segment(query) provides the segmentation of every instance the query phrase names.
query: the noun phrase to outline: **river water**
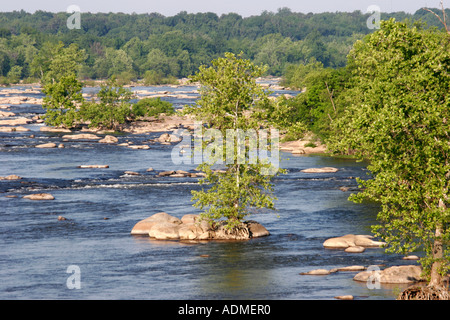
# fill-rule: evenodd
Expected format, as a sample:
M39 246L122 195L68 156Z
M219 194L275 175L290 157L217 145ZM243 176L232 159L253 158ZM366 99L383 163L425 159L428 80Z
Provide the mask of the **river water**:
M275 178L276 212L263 212L250 216L270 230L271 236L240 242L218 242L186 243L175 241L156 241L144 236L131 236L130 232L135 223L155 213L163 211L180 218L185 214L198 213L190 201L191 191L199 188L196 178L157 177L155 173L146 171L150 166L156 170L195 170L195 165L175 166L171 160L172 146L153 144L149 150L134 150L116 145L101 144L95 141L66 141L64 149L38 149L34 145L50 142L61 143L63 134L40 132L41 124L29 124L29 132L0 133L0 176L15 174L24 178L16 181L0 181L0 299L142 299L187 300L208 299L326 300L338 295L352 295L357 299L393 299L403 287L383 287L370 290L366 284L353 281L354 272L339 272L324 276L306 276L299 273L321 268L327 269L355 265L396 265L405 264L398 255L386 254L382 248L371 248L362 253L346 253L341 250L327 250L321 245L326 238L349 234L370 234L370 226L375 222L377 207L372 204L354 204L347 200L350 193L341 191L340 186L356 187L355 177L366 177L365 164L354 160L317 156L299 156L283 153L281 166L288 169L288 174ZM22 104L8 108L19 116L31 117L44 112L41 106ZM142 144L162 133L136 135L118 135L119 143L127 141ZM307 174L299 171L306 168L324 166L340 168L337 173ZM34 201L21 198L27 194L42 192L51 193L56 198L52 201ZM108 164L109 169L78 169L82 164ZM138 89L175 91L187 88L158 87ZM176 106L194 102L190 99L181 101L172 98ZM123 174L127 170L138 171L139 176ZM62 215L66 220L57 220ZM73 283L81 285L74 288Z

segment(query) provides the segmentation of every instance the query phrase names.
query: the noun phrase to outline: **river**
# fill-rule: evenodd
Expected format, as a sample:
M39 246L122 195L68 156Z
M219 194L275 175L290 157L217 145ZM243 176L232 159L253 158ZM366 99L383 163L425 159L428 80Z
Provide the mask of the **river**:
M175 166L171 160L172 145L153 144L149 150L134 150L115 144L102 144L95 141L64 141L65 148L39 149L34 145L50 142L61 143L63 134L38 131L43 124L27 124L28 132L0 132L0 176L19 175L22 180L0 180L0 299L142 299L187 300L212 299L326 300L339 295L352 295L358 300L394 299L402 287L383 286L379 289L369 289L366 284L353 281L354 272L339 272L324 276L306 276L299 273L321 268L328 269L346 266L396 265L405 264L399 255L387 254L380 248L369 248L363 253L346 253L342 250L326 250L321 244L328 238L348 234L370 234L370 226L375 222L377 207L371 204L355 204L347 200L350 193L341 191L340 186L356 187L355 177L366 176L365 164L353 160L319 156L304 156L282 153L281 165L289 173L274 179L277 211L257 213L250 217L264 225L270 232L271 236L240 242L220 242L186 243L175 241L156 241L146 237L129 235L135 223L155 213L163 211L180 218L185 214L199 212L191 205L191 191L199 188L196 178L158 177L155 172L166 170L194 170L194 165ZM20 117L31 117L44 112L40 105L12 105L8 110ZM160 132L134 135L128 134L118 135L119 142L130 141L139 144L159 136ZM34 201L21 198L26 194L48 192L56 198L52 201ZM325 166L339 168L337 173L306 174L301 169ZM108 169L78 169L82 164L107 164ZM186 88L158 87L139 90L186 90ZM171 102L179 106L194 101L171 98ZM72 288L70 282L76 274L79 287ZM139 172L139 176L123 174L128 170ZM156 171L146 172L150 166ZM57 220L62 215L66 220Z

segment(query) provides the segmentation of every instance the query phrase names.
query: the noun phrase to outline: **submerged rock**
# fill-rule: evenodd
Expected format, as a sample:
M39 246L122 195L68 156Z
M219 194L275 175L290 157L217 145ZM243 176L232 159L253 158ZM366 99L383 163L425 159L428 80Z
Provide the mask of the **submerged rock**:
M29 123L33 121L32 120L27 118L21 117L23 118L19 118L8 120L0 120L0 125L24 125Z
M22 126L18 126L16 127L0 127L0 132L26 132L31 130Z
M145 219L140 221L135 225L131 231L131 234L136 235L148 235L152 228L156 225L162 223L181 224L182 222L181 220L168 214L164 212L160 212L153 215Z

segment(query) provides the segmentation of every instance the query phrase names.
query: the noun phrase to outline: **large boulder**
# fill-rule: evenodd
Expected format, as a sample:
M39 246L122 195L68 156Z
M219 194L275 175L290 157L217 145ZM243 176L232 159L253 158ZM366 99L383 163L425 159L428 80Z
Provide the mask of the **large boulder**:
M168 214L164 212L160 212L153 215L147 218L136 223L131 232L131 234L138 235L149 235L149 233L153 226L163 223L169 223L173 224L178 225L182 223L181 220Z
M255 221L248 221L247 224L250 234L252 238L261 237L270 235L270 232L263 226L259 223Z
M148 234L152 238L154 238L160 240L176 240L180 239L179 231L180 227L180 225L167 222L159 222L154 225L150 230Z
M379 281L379 283L392 284L408 284L425 280L421 276L422 271L422 267L415 265L405 265L401 266L395 266L387 268L383 270L377 271L364 271L359 273L355 275L354 280L362 282L373 281Z
M386 243L372 240L373 237L368 235L356 235L350 234L339 237L331 238L326 240L323 244L324 248L337 249L345 249L351 247L362 247L366 248L371 247L381 247Z
M181 219L182 223L187 224L192 224L200 221L200 215L196 214L185 214Z
M182 223L184 224L180 225L179 232L180 239L187 240L206 240L211 238L211 230L209 224L205 221L201 221L203 222L186 223Z
M188 214L179 219L164 212L160 212L136 223L131 232L134 235L146 235L159 240L242 240L270 235L269 232L261 225L254 221L243 222L236 230L231 231L226 228L226 223L222 222L215 225L214 228L205 220L201 220L200 215Z

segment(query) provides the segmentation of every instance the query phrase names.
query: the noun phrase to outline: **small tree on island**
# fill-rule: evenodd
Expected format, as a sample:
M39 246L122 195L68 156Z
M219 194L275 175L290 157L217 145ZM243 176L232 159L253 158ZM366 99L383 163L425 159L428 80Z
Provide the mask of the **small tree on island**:
M197 74L192 77L192 81L200 83L200 97L195 106L189 108L188 112L207 126L208 130L215 129L217 134L203 137L203 148L209 142L209 147L217 142L218 148L210 148L210 157L201 164L198 169L205 172L206 176L199 183L209 185L208 190L192 191L194 206L203 210L200 216L212 224L224 219L229 232L239 233L242 229L242 220L257 209L267 209L274 210L274 201L273 186L271 182L273 176L283 171L272 168L273 164L260 157L252 157L252 147L257 135L262 135L255 130L260 128L261 120L260 113L269 102L268 97L269 93L256 83L256 79L264 73L264 68L255 65L231 53L226 53L224 57L212 61L212 66L208 67L202 66ZM225 170L213 170L213 165L225 162ZM254 134L247 142L244 134L250 132ZM223 137L227 138L227 144L223 145Z
M87 102L82 105L80 109L81 118L85 121L89 121L89 127L96 128L101 128L111 130L119 130L121 126L130 118L132 117L132 106L131 101L133 98L133 92L118 84L115 77L112 77L106 81L106 83L101 85L100 89L97 95L100 101L99 102L93 101Z
M358 181L365 189L350 198L359 203L365 199L374 200L382 204L378 217L380 224L373 227L375 234L387 241L388 251L405 254L418 250L425 250L425 256L420 260L429 280L428 290L448 298L443 281L450 268L450 212L448 195L450 178L450 137L449 133L450 111L450 34L396 22L392 20L382 22L380 30L357 42L349 55L349 66L353 69L356 86L352 89L353 105L348 108L343 117L334 123L337 134L334 142L328 146L343 151L352 149L361 157L370 160L368 168L372 175L371 179Z

